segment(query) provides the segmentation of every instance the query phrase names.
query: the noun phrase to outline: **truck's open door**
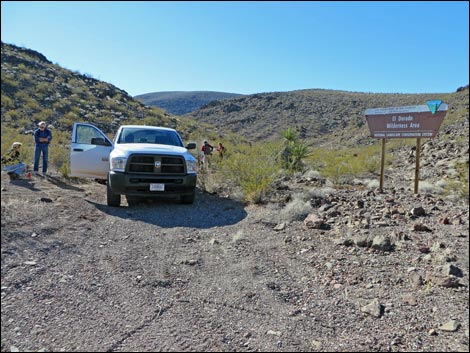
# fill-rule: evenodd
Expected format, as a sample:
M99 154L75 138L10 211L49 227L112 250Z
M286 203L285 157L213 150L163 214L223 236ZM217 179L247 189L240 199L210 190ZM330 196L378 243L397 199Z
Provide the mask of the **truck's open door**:
M75 177L86 177L106 180L109 169L109 156L114 144L105 134L92 124L82 123L74 123L73 128L71 145L70 150L70 176Z

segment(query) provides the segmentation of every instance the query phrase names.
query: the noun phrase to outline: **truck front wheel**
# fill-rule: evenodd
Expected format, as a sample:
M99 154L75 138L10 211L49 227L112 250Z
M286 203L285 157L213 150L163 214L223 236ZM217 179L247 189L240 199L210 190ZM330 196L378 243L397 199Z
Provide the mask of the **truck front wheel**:
M108 206L117 207L121 206L120 205L121 200L121 196L122 195L113 193L108 180L107 187L107 202Z
M180 198L181 203L186 204L193 204L193 203L195 199L195 190L193 190L191 194L187 195L181 195Z

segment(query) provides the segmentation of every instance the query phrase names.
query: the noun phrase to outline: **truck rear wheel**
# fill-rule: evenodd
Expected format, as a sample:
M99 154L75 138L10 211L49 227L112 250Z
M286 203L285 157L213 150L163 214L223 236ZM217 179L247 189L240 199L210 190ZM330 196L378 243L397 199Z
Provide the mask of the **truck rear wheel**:
M107 202L108 206L117 207L121 206L120 205L121 200L121 196L122 195L113 193L108 181L107 186Z

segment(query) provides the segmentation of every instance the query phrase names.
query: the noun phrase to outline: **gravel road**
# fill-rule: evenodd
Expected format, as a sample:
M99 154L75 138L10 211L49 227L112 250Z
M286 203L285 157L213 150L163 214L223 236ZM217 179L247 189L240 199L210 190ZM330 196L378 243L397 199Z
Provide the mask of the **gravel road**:
M377 351L468 351L468 205L451 203L432 196L400 195L389 189L382 194L362 188L336 191L316 204L313 210L324 222L320 228L311 228L302 221L280 222L279 216L285 204L248 205L199 191L193 206L164 201L132 207L110 208L105 203L105 186L95 183L72 183L55 176L10 182L2 172L1 299L1 351ZM425 210L424 216L409 215L410 209L419 207ZM378 236L388 238L389 242L375 244ZM427 226L429 231L417 230L416 223ZM297 183L295 187L314 188L307 183ZM292 185L280 189L288 193Z

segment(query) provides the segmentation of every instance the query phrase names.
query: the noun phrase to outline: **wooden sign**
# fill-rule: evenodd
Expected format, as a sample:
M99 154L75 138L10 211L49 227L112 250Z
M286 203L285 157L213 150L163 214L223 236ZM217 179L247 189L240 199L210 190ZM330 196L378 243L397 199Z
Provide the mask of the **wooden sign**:
M382 139L381 167L380 176L380 190L383 191L384 177L385 143L386 139L395 138L417 138L414 192L417 195L419 188L419 167L421 143L419 139L435 137L443 121L448 109L448 105L439 100L429 100L426 105L396 107L367 109L365 112L366 119L372 137Z
M366 120L372 137L377 138L428 138L435 137L443 121L448 109L448 105L443 103L433 112L431 108L427 105L367 109L365 112Z

